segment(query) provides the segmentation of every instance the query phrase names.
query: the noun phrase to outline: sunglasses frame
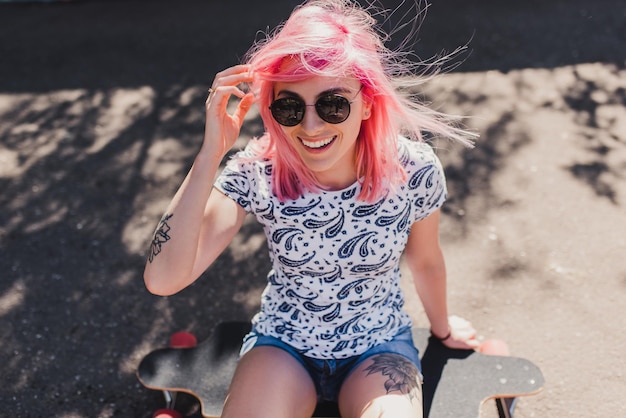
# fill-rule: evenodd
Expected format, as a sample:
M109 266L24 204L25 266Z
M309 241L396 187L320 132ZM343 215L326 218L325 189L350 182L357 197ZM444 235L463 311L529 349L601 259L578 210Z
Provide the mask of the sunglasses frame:
M364 87L362 83L359 89L352 100L350 100L340 94L335 93L325 94L317 99L314 104L308 104L299 96L275 99L269 107L272 116L277 123L283 126L290 127L296 126L303 121L307 107L314 107L317 114L324 122L331 124L339 124L345 122L349 117L351 113L351 105L356 99ZM328 99L329 98L336 98L344 101L347 106L347 113L343 119L337 121L327 120L327 116L321 113L319 107L322 100ZM274 106L277 103L286 100L294 100L298 105L295 109L295 114L299 113L300 108L301 110L301 117L294 119L295 123L291 124L283 123L276 118ZM342 107L344 104L342 101Z

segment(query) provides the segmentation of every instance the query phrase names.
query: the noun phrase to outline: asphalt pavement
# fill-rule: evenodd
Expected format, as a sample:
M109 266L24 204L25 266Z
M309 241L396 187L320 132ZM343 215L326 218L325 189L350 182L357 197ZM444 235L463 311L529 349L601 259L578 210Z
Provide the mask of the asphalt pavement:
M189 167L202 138L204 97L215 72L239 62L253 41L287 17L296 1L80 1L45 3L0 3L0 380L0 416L31 417L148 417L163 404L161 396L140 386L134 373L141 356L166 343L171 332L187 329L204 339L218 320L247 320L256 312L269 265L261 230L250 220L231 246L194 286L166 299L148 294L142 282L143 265L154 227ZM449 266L451 310L472 320L483 338L505 338L513 354L529 358L542 368L548 382L542 394L519 401L518 417L578 417L626 415L623 403L626 339L623 335L626 293L626 211L626 4L621 0L478 1L440 0L431 5L414 44L414 56L425 59L464 47L440 79L427 87L428 98L443 110L470 115L469 124L482 135L474 151L443 144L438 150L447 172L451 197L444 212L441 235ZM259 119L251 113L241 141L260 132ZM406 303L418 323L424 316L413 294ZM198 416L197 406L190 398L183 405L188 416ZM405 4L384 25L395 27ZM389 42L399 44L405 35L400 29ZM386 6L393 11L401 1L387 1Z

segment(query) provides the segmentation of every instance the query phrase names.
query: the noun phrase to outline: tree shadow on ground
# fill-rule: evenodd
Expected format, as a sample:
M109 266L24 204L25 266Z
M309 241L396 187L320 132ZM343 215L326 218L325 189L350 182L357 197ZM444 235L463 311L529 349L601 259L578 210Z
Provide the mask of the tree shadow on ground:
M190 109L202 109L204 91L181 107L180 98L194 95L187 90L172 89L164 94L145 88L132 91L91 92L84 90L38 95L25 95L14 101L17 105L2 117L2 156L8 156L1 181L2 231L0 269L4 272L0 293L0 318L2 331L3 377L5 381L3 399L13 399L12 411L18 416L45 415L52 405L55 411L78 411L89 417L95 410L105 414L141 416L142 408L136 401L124 402L138 393L132 374L139 354L167 342L167 334L177 326L196 332L201 339L219 318L232 317L248 320L253 309L245 296L261 288L265 278L257 273L268 269L264 248L255 248L242 260L234 260L227 251L200 282L177 297L159 298L148 295L140 277L145 253L134 246L147 248L151 232L155 218L143 211L163 189L173 190L180 181L198 147L198 132L202 132L202 114ZM153 155L168 142L173 130L177 136L176 155ZM164 167L165 174L146 175L146 167ZM245 226L240 240L257 232ZM235 291L242 301L232 299ZM89 399L89 410L82 399Z
M584 147L589 155L587 161L575 163L565 168L577 179L588 185L598 197L606 199L615 205L619 204L618 194L615 188L615 183L626 179L626 159L623 154L626 142L626 85L610 81L622 79L626 73L624 67L618 68L618 66L595 70L606 72L602 77L582 69L575 72L576 81L565 95L565 100L569 107L577 113L577 121L582 129L581 136L583 140Z

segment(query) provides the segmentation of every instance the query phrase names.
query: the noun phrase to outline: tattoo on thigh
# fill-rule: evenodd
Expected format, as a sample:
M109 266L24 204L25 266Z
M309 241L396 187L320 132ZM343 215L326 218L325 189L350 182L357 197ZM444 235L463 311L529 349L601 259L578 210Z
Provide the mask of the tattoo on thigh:
M157 229L154 234L151 245L150 252L148 256L148 261L151 263L157 255L161 252L162 244L170 240L169 232L171 228L170 227L167 222L174 214L165 214L161 220Z
M418 370L415 365L403 357L398 355L388 354L380 354L372 357L373 363L365 369L368 376L376 373L380 373L384 376L388 378L384 385L388 394L395 391L405 394L411 399L415 397L420 393L418 379Z

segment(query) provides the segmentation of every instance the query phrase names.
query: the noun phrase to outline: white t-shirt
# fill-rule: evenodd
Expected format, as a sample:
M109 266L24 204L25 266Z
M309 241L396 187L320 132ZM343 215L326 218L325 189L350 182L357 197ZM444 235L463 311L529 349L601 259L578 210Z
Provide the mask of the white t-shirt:
M281 202L272 192L271 162L266 160L251 161L252 153L249 146L231 159L215 183L216 188L234 200L262 224L267 238L273 268L268 275L268 284L263 293L260 312L252 319L256 332L278 338L310 357L321 359L340 359L361 354L376 345L391 340L401 329L411 326L410 317L402 310L404 299L400 286L400 257L405 247L412 223L426 217L443 204L447 193L442 166L430 146L401 137L399 141L399 158L408 175L407 181L376 202L370 203L356 199L361 188L358 182L343 190L307 192L298 199Z

